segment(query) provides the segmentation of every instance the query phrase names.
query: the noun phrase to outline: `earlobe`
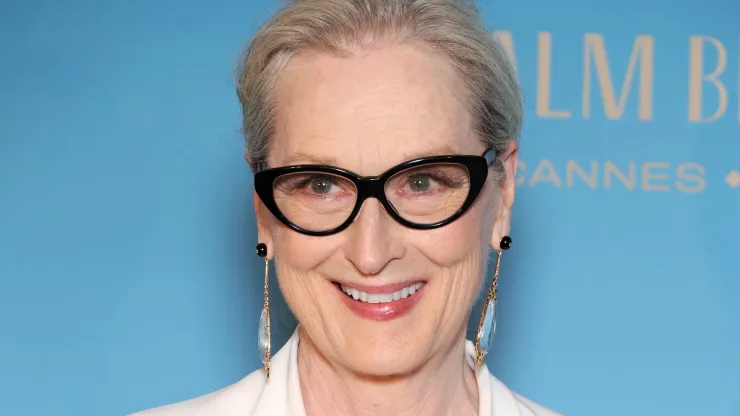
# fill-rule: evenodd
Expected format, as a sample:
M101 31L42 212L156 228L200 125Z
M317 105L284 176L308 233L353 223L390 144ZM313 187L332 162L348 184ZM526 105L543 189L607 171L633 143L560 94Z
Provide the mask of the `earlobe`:
M511 209L505 205L502 205L500 211L495 220L492 230L490 245L495 251L501 249L500 244L503 237L510 234L511 216Z

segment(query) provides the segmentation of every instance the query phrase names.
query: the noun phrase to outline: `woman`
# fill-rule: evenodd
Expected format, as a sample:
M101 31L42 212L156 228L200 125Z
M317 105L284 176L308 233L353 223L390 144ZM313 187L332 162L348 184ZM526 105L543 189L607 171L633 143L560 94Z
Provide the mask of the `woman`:
M376 415L443 415L548 416L557 414L514 393L489 373L483 359L495 329L496 282L501 251L508 249L511 208L514 201L518 135L522 117L521 97L515 74L501 47L493 42L472 7L455 0L295 0L275 16L255 35L238 76L238 93L243 109L248 161L255 173L255 205L258 227L257 254L265 258L264 305L259 331L264 368L223 390L196 399L140 413L144 415L253 415L257 416ZM282 294L300 323L294 335L276 355L271 355L267 271L273 261ZM481 292L491 249L497 253L496 271L483 314L475 318L480 328L475 342L464 340L473 304Z

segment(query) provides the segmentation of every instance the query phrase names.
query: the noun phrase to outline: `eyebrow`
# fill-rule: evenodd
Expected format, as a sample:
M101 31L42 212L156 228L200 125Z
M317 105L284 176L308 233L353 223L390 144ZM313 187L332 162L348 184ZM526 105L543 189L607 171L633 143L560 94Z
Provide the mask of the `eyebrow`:
M336 158L313 155L301 152L297 152L285 159L282 163L283 166L289 166L299 164L313 164L335 166L339 166ZM421 158L434 156L447 155L453 155L458 153L449 144L437 147L414 152L406 153L400 163Z
M337 166L337 159L330 157L325 157L307 154L305 153L299 152L293 154L284 160L282 164L288 166L298 164L315 164L324 165Z
M426 157L438 156L447 155L454 155L459 153L448 145L443 145L435 148L427 149L420 151L412 152L404 154L404 157L401 163L408 161Z

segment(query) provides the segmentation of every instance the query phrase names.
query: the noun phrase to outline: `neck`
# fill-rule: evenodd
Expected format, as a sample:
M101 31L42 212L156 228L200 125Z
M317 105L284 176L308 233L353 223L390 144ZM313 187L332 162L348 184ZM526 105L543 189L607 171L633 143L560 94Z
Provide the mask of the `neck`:
M298 352L298 368L302 394L307 416L327 415L327 409L332 409L331 415L354 416L407 416L478 415L478 390L475 375L466 362L464 338L455 343L412 374L389 377L380 377L357 374L329 361L317 349L310 338L301 330Z

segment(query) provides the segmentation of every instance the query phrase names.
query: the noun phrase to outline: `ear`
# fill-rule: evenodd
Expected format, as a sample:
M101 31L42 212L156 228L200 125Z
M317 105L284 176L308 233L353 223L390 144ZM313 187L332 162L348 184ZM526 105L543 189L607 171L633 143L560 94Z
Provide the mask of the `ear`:
M273 219L272 215L263 203L255 191L253 194L253 201L258 235L257 236L258 243L264 243L267 247L267 254L266 259L271 260L274 255L273 239L271 226ZM254 170L254 164L250 152L246 151L244 156L251 169Z
M254 165L251 157L251 153L248 151L246 151L244 156L251 169L254 170Z
M501 157L505 173L504 179L499 182L499 193L500 201L492 232L490 244L493 249L499 250L501 241L504 236L510 235L511 219L512 206L514 202L516 189L516 175L518 167L518 142L513 139L509 141L506 149L502 152Z
M256 192L253 192L254 211L256 216L257 234L257 242L266 244L267 248L267 254L266 259L271 260L274 255L274 251L272 231L271 225L273 220L273 216L262 202Z

